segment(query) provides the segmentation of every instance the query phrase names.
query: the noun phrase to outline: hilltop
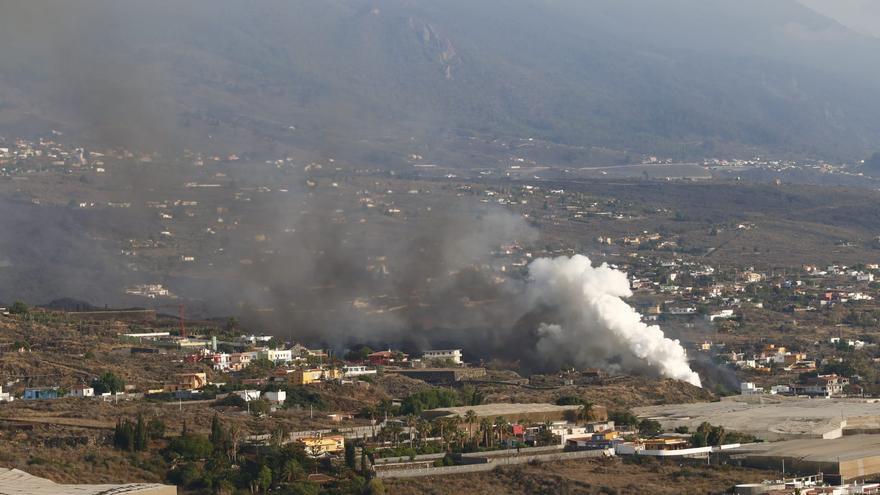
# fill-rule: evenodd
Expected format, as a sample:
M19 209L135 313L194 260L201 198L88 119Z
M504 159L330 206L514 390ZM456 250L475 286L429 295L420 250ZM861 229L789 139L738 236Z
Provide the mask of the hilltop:
M570 146L552 156L558 164L628 160L627 152L686 157L725 153L788 153L839 158L858 158L879 147L880 105L872 96L880 71L874 56L880 47L879 39L859 35L791 0L761 1L678 0L665 2L605 0L549 2L526 0L487 2L408 0L238 3L233 1L149 2L90 0L73 4L56 0L8 6L0 23L0 109L0 130L58 130L86 136L102 144L148 148L247 148L255 153L296 147L382 166L402 165L410 152L444 163L502 158L483 156L479 142L531 137Z

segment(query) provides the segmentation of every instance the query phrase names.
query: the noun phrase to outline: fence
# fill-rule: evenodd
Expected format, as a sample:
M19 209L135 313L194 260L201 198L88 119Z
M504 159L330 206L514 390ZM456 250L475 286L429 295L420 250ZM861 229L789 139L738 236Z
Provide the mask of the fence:
M466 473L490 471L499 466L523 464L531 462L548 462L588 458L609 457L615 455L612 449L606 450L598 450L554 453L550 454L521 455L495 459L491 459L483 456L486 462L481 464L474 464L444 467L436 467L413 469L398 469L386 471L378 470L376 475L380 478L402 478L432 476L439 476Z

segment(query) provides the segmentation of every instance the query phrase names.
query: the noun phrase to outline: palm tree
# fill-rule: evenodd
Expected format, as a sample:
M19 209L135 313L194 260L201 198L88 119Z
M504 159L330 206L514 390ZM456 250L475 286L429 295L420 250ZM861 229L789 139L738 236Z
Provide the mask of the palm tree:
M444 438L445 418L441 418L434 419L433 426L433 431L438 432L442 443Z
M455 438L457 424L460 420L459 418L454 416L455 417L441 418L441 435L445 450L449 451L451 443Z
M449 419L448 427L449 425L449 435L451 442L457 442L458 438L459 438L460 428L459 428L462 423L462 418L459 416L452 416Z
M480 422L480 428L483 433L485 440L484 444L487 448L491 446L492 434L491 436L492 428L492 424L491 420L487 418L483 418Z
M468 426L468 436L471 437L473 436L472 426L477 422L477 413L473 410L468 410L465 414L464 419Z
M584 402L578 409L578 420L585 422L589 420L592 414L593 404L589 402Z
M409 447L412 448L413 438L413 431L416 427L418 423L418 418L414 415L411 414L405 417L405 423L408 429L407 433L409 437Z
M505 417L499 417L495 419L494 425L498 432L499 436L499 440L503 443L504 439L504 434L509 424Z
M430 433L432 429L432 424L428 421L424 419L418 419L416 426L419 436L419 443L421 447L424 443L425 439Z
M383 427L380 433L380 437L384 440L391 440L394 447L398 447L399 436L402 431L402 427L398 424L394 422Z

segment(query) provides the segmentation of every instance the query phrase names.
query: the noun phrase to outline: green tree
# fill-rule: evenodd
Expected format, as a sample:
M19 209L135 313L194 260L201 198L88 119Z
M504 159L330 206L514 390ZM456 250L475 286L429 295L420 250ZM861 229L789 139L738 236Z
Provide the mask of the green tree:
M20 301L16 301L8 308L9 314L21 315L25 315L29 313L30 309L28 305Z
M250 401L250 406L249 404L251 414L258 417L268 414L270 411L270 406L267 400L260 399Z
M369 355L375 352L370 347L363 345L356 345L353 349L346 353L345 358L347 361L358 362L365 361Z
M113 393L113 394L124 391L125 383L122 379L113 373L108 371L99 377L93 380L92 386L96 394Z
M575 396L562 396L555 401L556 405L562 406L569 405L580 405L584 404L584 400L582 398Z
M640 423L638 419L631 411L614 411L609 414L609 419L617 425L622 426L636 426Z
M638 429L640 436L651 437L659 435L662 431L662 426L657 420L646 419L639 422Z
M461 405L470 406L474 406L482 404L484 400L483 394L475 387L469 384L465 384L461 389L459 394Z
M134 427L128 419L119 419L115 427L113 441L115 448L122 450L132 450L134 446Z
M367 488L368 495L386 495L386 489L381 479L377 478L374 478L369 481Z
M290 483L298 480L304 477L305 472L300 463L295 458L291 458L286 460L282 467L281 475L283 479Z
M306 481L296 483L286 487L286 491L284 493L288 495L317 495L321 492L319 488L316 484Z
M190 433L185 434L174 438L169 442L168 451L175 453L185 459L195 460L199 460L207 458L213 453L213 445L207 437L201 435Z
M148 422L147 426L147 430L149 438L154 439L161 439L165 436L166 425L161 419L154 417Z
M260 470L256 480L259 487L265 494L271 486L273 477L272 471L267 465L263 465Z
M215 451L221 451L225 450L226 444L226 434L220 422L218 414L216 412L212 419L209 439L213 446Z
M400 410L400 414L406 415L410 414L419 415L423 410L445 407L452 407L459 404L459 396L453 391L448 389L437 387L422 390L411 395L405 398L402 402Z
M147 450L148 444L148 438L147 429L142 414L138 414L136 425L134 429L133 448L136 451L143 451Z
M715 446L719 446L723 444L726 434L725 429L721 426L714 426L707 435L707 441L708 445Z
M355 446L353 442L345 442L345 449L344 456L345 462L349 469L355 470L356 466L356 451Z

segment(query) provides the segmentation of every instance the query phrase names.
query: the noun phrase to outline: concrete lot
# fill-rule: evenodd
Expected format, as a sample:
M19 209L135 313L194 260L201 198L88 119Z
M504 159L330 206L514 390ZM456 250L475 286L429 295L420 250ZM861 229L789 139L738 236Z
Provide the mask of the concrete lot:
M667 405L638 408L633 411L640 417L656 419L667 429L685 425L694 430L701 422L723 425L726 429L751 434L766 441L799 438L836 438L848 430L867 432L880 431L880 402L868 400L848 399L813 399L773 396L739 396L729 397L717 402L705 403Z

